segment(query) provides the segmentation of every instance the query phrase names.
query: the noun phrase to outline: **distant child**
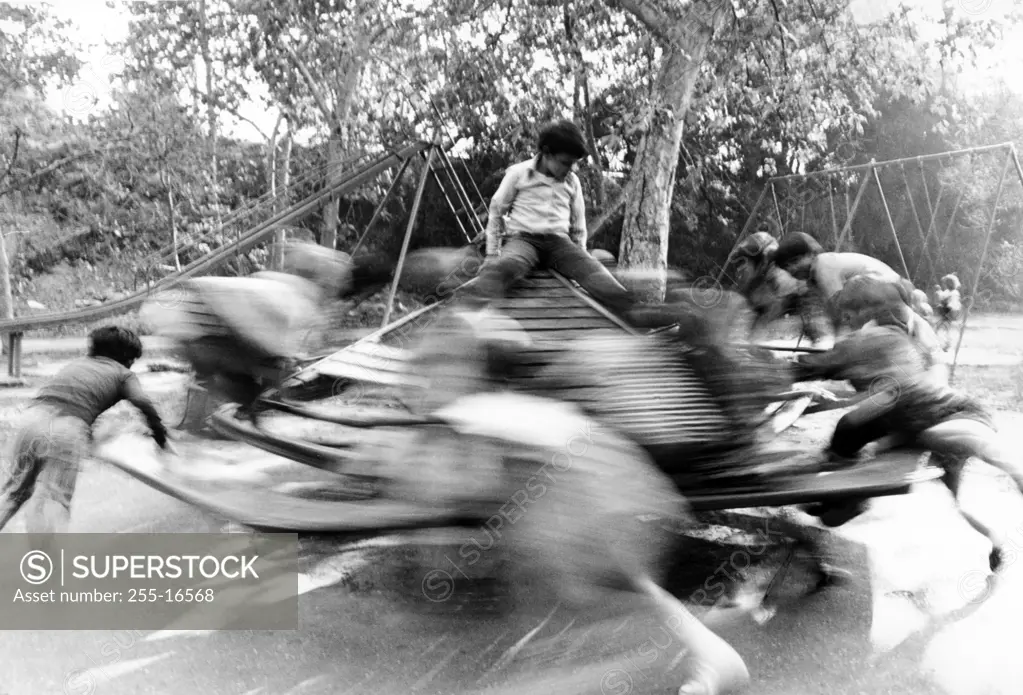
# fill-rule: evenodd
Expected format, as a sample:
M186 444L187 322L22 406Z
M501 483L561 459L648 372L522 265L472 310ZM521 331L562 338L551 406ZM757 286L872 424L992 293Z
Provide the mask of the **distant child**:
M961 283L954 273L943 277L940 285L935 286L936 319L935 330L939 334L946 349L951 346L951 332L954 322L961 318L963 309L960 292Z
M141 340L133 331L110 325L91 332L88 356L77 359L59 372L33 398L14 436L7 464L10 469L6 480L0 483L0 531L30 498L34 498L26 517L26 532L31 533L65 532L69 521L71 504L81 461L89 454L92 444L92 427L98 416L123 400L130 402L145 416L155 441L163 449L167 449L167 431L157 411L130 367L142 354Z
M961 284L956 274L948 274L941 279L942 286L936 287L937 312L939 320L951 323L951 322L959 319L962 313L962 304L960 290Z

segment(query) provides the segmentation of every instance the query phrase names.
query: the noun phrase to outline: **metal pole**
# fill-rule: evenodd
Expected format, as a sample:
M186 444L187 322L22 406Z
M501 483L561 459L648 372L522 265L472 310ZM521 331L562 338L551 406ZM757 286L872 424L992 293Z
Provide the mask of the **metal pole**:
M836 213L834 203L834 193L831 187L831 183L829 180L829 201L832 223L833 237L833 241L837 242L838 236L838 229Z
M939 189L938 195L936 199L927 232L924 234L921 227L921 237L923 241L923 253L925 254L932 272L936 274L936 263L930 254L929 245L937 215L940 210L940 205L946 187L943 183ZM918 260L914 270L914 278L915 278L924 259L922 255Z
M478 232L484 232L484 227L476 215L471 202L459 178L455 174L454 169L445 151L439 147L441 161L444 162L445 166L454 182L455 186L456 194L460 195L463 202L466 206L466 210L470 217L474 222L474 228L478 228Z
M1020 181L1023 185L1023 168L1020 163L1014 146L1010 144L1009 148L1013 163Z
M847 234L851 231L852 222L868 183L872 179L869 175L864 177L854 200L843 229L841 233L835 250L839 252ZM871 165L867 166L873 166L873 159Z
M928 161L965 154L985 152L1008 147L1012 147L1012 143L1001 143L1001 144L951 151L942 153L890 160L879 162L872 161L871 163L844 167L840 167L802 174L793 174L772 178L772 181L782 181L796 178L811 177L843 172L868 169L875 166L883 166L906 163Z
M449 202L449 206L453 214L460 220L462 212L470 219L469 225L472 229L472 234L466 232L463 225L463 232L467 239L471 242L474 235L480 232L482 225L475 213L464 189L460 189L458 180L449 161L441 159L439 168L445 175L454 193L454 197L461 209ZM438 167L434 167L435 179L447 195L446 187L437 171Z
M389 294L381 327L386 326L389 322L394 300L410 241L412 232L414 228L426 182L429 177L431 167L437 148L436 142L430 149L419 182L402 247Z
M923 161L918 161L918 163L921 173L922 182L926 200L928 207L928 211L933 215L933 208L931 204L931 199L929 193L929 188L926 179L926 172Z
M456 223L459 227L465 237L471 242L472 236L467 232L455 206L447 192L443 182L433 166L430 171L434 179L441 191L443 196L455 218Z
M908 280L911 279L908 267L901 246L898 236L881 183L877 169L875 168L872 173L878 188L889 225L904 269Z
M900 165L902 176L907 193L907 195L916 223L921 235L923 234L922 223L921 224L916 204L912 194L912 190L910 186L904 165Z
M440 168L445 173L454 193L454 199L459 202L457 207L449 198L446 185L437 171L438 167L432 167L435 178L443 193L455 218L468 242L472 243L474 237L483 232L483 227L467 199L461 196L453 173L442 161ZM463 210L471 231L467 231L461 219ZM458 205L462 208L460 212Z
M901 172L907 195L919 235L923 243L921 254L918 258L914 270L913 274L908 278L915 283L917 274L924 259L924 255L926 255L933 275L934 269L934 264L929 255L927 247L927 243L918 211L912 192L906 171L905 166L901 165ZM931 219L933 219L936 209L931 209ZM941 191L939 191L939 203L940 201L940 195Z
M767 190L766 185L756 202L726 259L716 280L716 284L720 285L721 280L728 266L731 261L738 246L745 237L757 218L757 214L766 196Z
M463 160L459 160L461 161L466 172L471 185L484 206L485 206L486 202L477 186L476 185L471 173ZM431 95L430 99L430 103L437 117L439 122L443 120L442 116ZM455 143L454 138L453 138L447 133L441 130L443 138L444 137L451 141L452 147ZM470 201L469 209L474 209Z
M960 187L949 222L939 241L939 247L943 249L949 235L959 208L966 191L965 187Z
M976 294L987 253L997 215L997 211L1001 197L1004 183L1010 164L1014 159L1011 149L1007 155L999 181L994 204L988 226L982 253L978 265L970 295L970 301L966 303L966 308L961 325L955 352L950 370L949 378L950 382L954 376L957 359L963 339L965 329L972 306L976 298Z
M355 254L367 237L373 225L383 209L393 192L396 188L405 172L411 163L412 157L408 157L404 161L380 203L378 205L364 231L350 253L353 258Z
M780 229L783 233L787 232L787 226L782 218L782 215L776 193L775 183L772 181L770 185L772 197L778 219Z

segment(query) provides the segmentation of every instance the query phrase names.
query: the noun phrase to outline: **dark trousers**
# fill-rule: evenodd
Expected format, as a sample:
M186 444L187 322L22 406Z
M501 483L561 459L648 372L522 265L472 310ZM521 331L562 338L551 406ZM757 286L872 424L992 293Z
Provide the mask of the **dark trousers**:
M864 401L843 416L838 422L829 447L831 452L847 458L855 457L866 445L895 433L890 417L895 404L895 399L882 394L878 394Z
M481 299L494 299L505 296L509 289L536 267L547 267L576 282L597 300L619 315L635 307L636 302L631 293L619 283L603 265L572 241L566 234L523 234L514 236L506 241L498 258L487 260L480 272L476 285L470 291L471 296Z
M239 404L247 412L252 409L262 392L271 385L276 385L286 372L283 362L258 353L238 339L226 336L211 336L186 343L184 353L196 373L196 382L210 393Z

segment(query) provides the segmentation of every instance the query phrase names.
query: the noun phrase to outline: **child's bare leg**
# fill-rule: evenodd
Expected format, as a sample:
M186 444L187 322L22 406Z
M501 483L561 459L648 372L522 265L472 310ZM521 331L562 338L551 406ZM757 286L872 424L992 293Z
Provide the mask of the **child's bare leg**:
M730 645L704 625L673 596L655 583L648 575L631 580L635 589L650 598L686 647L695 668L693 675L679 688L678 695L729 695L743 689L749 683L749 672L742 658Z
M938 459L936 463L944 470L942 481L949 490L954 500L957 509L962 517L979 533L989 539L992 544L992 550L988 560L992 571L996 570L1001 563L1001 547L1005 540L1004 535L997 532L963 507L959 498L959 492L962 481L962 476L967 459L946 454L931 454Z
M1018 455L1014 455L996 430L979 421L965 418L946 421L929 429L919 435L918 439L925 448L938 453L958 456L963 458L976 457L1008 474L1023 495L1023 463Z
M992 571L997 570L1002 562L1001 549L1005 541L1005 535L992 529L959 506L958 494L961 483L964 464L969 457L977 457L1008 474L1023 495L1023 468L1002 442L997 432L983 423L969 419L963 418L948 421L927 430L919 436L918 441L937 456L946 472L944 482L952 493L960 512L968 523L991 541L993 548L988 560Z

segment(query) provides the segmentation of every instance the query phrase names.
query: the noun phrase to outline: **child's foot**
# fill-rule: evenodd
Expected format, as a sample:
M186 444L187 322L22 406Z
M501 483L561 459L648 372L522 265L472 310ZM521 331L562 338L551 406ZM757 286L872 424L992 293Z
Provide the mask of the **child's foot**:
M989 555L989 566L992 573L997 573L1003 564L1004 559L1001 547L995 546L992 549Z
M716 668L703 664L698 665L694 672L682 683L677 691L678 695L729 695L740 692L748 685L750 679L748 669L737 653L727 658L723 658Z

